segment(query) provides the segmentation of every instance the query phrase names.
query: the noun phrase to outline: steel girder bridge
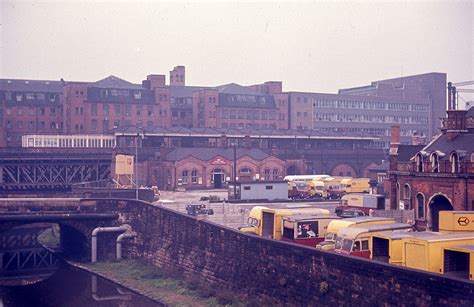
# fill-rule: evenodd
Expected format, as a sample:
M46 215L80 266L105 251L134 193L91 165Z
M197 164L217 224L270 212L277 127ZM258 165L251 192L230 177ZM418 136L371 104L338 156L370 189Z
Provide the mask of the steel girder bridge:
M25 151L20 149L17 153L0 153L0 192L11 191L11 192L24 191L66 191L70 190L73 184L91 181L96 181L110 178L111 173L112 153L88 152L39 152L36 150Z

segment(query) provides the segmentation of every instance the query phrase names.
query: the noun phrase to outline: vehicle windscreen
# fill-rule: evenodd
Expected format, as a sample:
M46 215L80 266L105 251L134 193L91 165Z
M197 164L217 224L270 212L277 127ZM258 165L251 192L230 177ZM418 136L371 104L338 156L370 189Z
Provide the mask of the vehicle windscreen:
M334 241L336 236L336 234L334 233L327 232L329 233L326 233L325 237L325 241Z
M349 239L346 239L342 240L342 250L350 252L352 247L353 242L354 241Z
M257 227L258 225L258 219L251 217L249 217L247 222L249 226Z
M298 188L296 189L300 191L304 191L308 190L308 186L304 183L299 183L295 186Z
M337 237L335 240L335 249L341 249L342 245L342 238Z

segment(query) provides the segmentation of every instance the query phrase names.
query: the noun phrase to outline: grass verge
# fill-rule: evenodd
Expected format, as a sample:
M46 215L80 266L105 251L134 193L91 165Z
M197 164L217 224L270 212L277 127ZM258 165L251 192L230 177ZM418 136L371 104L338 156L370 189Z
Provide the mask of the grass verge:
M202 284L196 280L184 281L177 276L176 272L170 272L155 267L138 260L123 260L120 262L103 262L92 264L80 264L93 272L103 275L125 286L154 299L156 299L170 306L252 306L257 305L238 294L223 290L219 290Z

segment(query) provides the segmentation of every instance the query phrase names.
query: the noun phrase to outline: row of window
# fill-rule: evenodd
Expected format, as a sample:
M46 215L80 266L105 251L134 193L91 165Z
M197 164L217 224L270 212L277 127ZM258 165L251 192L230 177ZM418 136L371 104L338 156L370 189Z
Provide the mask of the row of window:
M118 104L112 104L113 110L114 115L120 115L131 116L133 112L135 115L140 116L146 111L146 116L154 116L154 106L150 105L147 105L146 109L141 105L136 105L124 104L126 105ZM110 115L111 111L111 105L107 104L101 104L102 108L102 115ZM93 102L90 106L91 110L91 115L98 115L98 104ZM76 115L79 115L83 113L82 108L75 107ZM166 116L167 112L166 110L160 111L160 115Z
M45 121L41 121L35 122L37 121L28 121L24 123L23 121L17 121L15 126L17 129L21 129L26 128L26 123L28 123L28 130L31 131L38 130L42 130L46 129L47 125ZM58 130L63 128L63 123L60 124L53 121L51 121L48 126L50 130L51 131L55 131L57 132ZM13 122L8 120L7 122L6 120L6 128L9 129L13 128Z
M41 135L24 135L22 138L22 147L80 147L113 148L115 145L115 138L112 136L97 136L83 135L69 136L61 135L63 136Z
M276 112L272 110L267 111L263 110L262 111L256 110L230 109L225 109L225 108L220 110L221 116L221 118L226 119L230 118L231 119L251 119L258 120L260 119L265 120L269 119L270 120L274 120Z
M333 121L346 122L369 123L392 123L415 124L428 124L429 120L428 117L416 116L402 116L380 115L354 114L348 114L326 113L320 113L314 112L314 122L329 122Z
M247 128L247 129L251 128L256 129L276 129L276 124L273 123L269 124L264 123L260 124L256 123L245 123L247 124L241 123L227 123L223 122L225 123L221 123L221 128L233 128L242 129Z
M189 183L189 174L191 175L190 182L194 184L198 183L198 170L194 169L190 171L185 169L181 173L181 183L185 184ZM264 170L263 179L266 180L279 180L280 178L279 170L277 168L271 169L267 168ZM252 176L253 171L249 168L243 167L238 172L241 177ZM216 169L211 173L216 174L223 174L223 171L220 169ZM225 176L222 176L222 181L225 181Z
M49 110L49 115L52 116L56 116L57 114L61 114L62 116L62 109L60 108L44 108L46 107L35 108L31 107L27 108L20 107L12 108L9 107L5 108L5 114L8 115L12 115L14 110L16 109L16 115L22 115L27 114L32 116L39 115L43 116L46 115L46 110L50 109ZM0 107L0 114L2 113L2 109Z
M458 173L461 171L460 168L459 153L453 152L449 157L451 169L450 168L451 173ZM429 156L429 160L431 168L431 172L435 173L439 173L440 171L439 154L436 152L434 152ZM422 154L418 153L415 157L416 169L417 172L422 172L427 171L425 168L424 158ZM471 161L473 158L471 156Z
M405 111L414 111L429 112L429 104L405 103L376 102L368 102L341 100L317 99L313 99L313 106L321 108L339 108L352 109L375 110L382 110Z
M10 92L6 92L5 95L5 100L8 101L14 101L18 102L29 101L35 101L46 102L44 101L54 102L60 97L60 93L26 93L18 92L14 93Z
M117 89L100 89L99 93L101 98L110 97L128 97L133 96L134 99L138 100L142 98L142 92L138 90L132 90L134 91L129 90Z

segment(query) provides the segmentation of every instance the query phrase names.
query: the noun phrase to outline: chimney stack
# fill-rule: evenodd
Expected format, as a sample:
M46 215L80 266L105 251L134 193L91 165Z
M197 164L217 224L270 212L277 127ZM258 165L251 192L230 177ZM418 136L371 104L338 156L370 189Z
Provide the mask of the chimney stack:
M448 99L448 110L452 110L453 108L451 98L452 87L452 83L450 82L448 82L448 89L447 93Z

